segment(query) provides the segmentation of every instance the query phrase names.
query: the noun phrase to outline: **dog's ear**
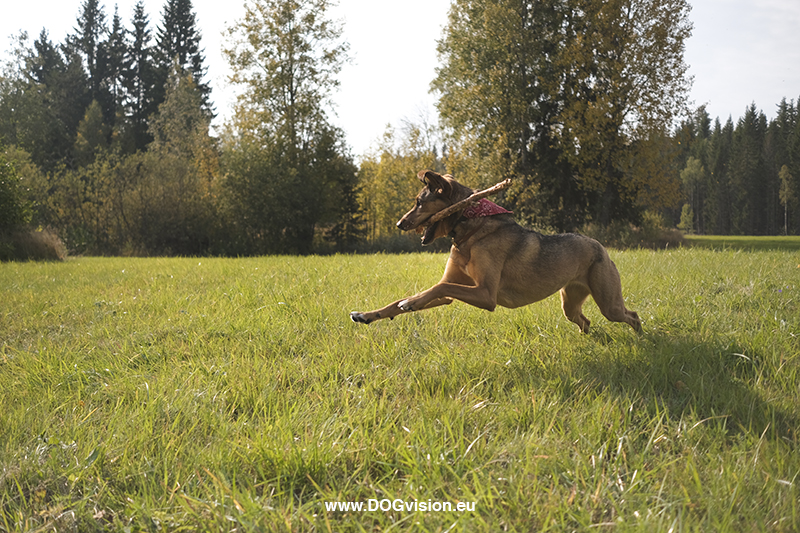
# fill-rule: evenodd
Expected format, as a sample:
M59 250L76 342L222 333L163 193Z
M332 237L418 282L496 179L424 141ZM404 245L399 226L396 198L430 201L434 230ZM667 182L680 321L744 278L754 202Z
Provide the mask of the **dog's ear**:
M418 173L418 178L433 192L443 197L448 198L452 195L452 186L449 179L435 172L428 170L423 170Z

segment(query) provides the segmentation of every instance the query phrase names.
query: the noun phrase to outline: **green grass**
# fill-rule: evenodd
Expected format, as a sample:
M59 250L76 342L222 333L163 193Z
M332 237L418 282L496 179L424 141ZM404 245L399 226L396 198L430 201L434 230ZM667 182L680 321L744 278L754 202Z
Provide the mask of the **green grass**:
M521 309L484 312L459 303L366 326L351 323L348 311L372 309L431 285L439 279L446 257L440 254L231 259L135 259L79 258L62 263L0 263L0 531L199 531L607 531L796 531L800 529L800 389L800 255L790 251L751 252L684 249L663 252L643 251L611 252L620 270L628 305L644 319L644 335L604 320L592 302L585 307L594 331L584 336L561 315L557 296ZM475 502L474 512L327 511L323 502L373 500Z
M800 251L800 236L718 236L696 235L685 235L684 238L691 246L698 247L716 249L735 249L752 251L757 250L791 250Z

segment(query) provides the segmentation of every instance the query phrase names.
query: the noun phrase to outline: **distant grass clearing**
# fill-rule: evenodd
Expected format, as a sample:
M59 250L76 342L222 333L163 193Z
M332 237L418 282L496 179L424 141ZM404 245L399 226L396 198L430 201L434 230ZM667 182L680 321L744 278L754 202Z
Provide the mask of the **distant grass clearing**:
M800 250L800 236L715 236L685 235L685 239L693 246L706 248L721 249L766 250Z

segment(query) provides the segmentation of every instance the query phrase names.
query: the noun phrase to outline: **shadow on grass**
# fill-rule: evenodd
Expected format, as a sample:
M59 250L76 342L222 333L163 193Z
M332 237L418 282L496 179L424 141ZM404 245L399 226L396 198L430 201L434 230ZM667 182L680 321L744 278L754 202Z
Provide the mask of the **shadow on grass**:
M776 390L773 382L774 374L781 370L781 362L772 361L764 354L745 356L732 344L722 339L697 345L696 339L660 333L645 333L640 340L641 346L635 355L628 353L624 356L615 357L607 350L602 356L583 359L576 370L583 379L593 380L606 391L630 397L642 398L644 406L651 411L667 412L671 420L690 416L700 421L715 421L724 425L726 432L731 435L744 432L773 439L788 438L793 441L797 438L798 416L779 400L789 395L784 391Z

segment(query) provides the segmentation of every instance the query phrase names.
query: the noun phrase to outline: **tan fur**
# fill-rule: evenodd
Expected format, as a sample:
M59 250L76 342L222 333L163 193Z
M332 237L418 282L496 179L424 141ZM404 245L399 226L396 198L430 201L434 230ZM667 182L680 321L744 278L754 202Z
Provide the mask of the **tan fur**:
M356 322L368 324L374 321L451 303L455 299L492 312L498 305L510 308L520 307L543 299L559 291L565 316L587 334L591 322L582 313L582 304L591 295L606 318L611 321L628 323L635 331L641 331L641 323L636 312L628 310L624 304L619 273L602 245L590 237L574 234L546 236L520 227L510 214L463 220L458 212L430 226L425 222L436 213L475 192L448 176L442 176L430 170L418 173L425 186L416 198L414 207L396 223L400 230L423 230L423 245L452 233L454 243L441 281L427 290L370 312L352 312L350 316Z

